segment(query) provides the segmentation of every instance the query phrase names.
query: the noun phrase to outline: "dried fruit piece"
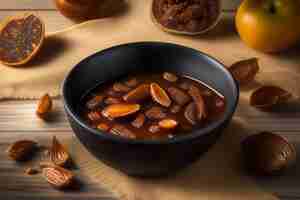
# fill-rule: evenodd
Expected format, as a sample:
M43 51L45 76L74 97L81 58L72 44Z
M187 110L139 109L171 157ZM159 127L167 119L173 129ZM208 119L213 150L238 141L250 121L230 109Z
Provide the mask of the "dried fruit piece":
M70 160L70 156L68 152L64 146L59 142L55 136L54 136L52 140L52 146L49 153L50 154L50 158L52 162L56 165L61 166L65 166Z
M167 115L163 108L158 106L154 106L152 107L145 112L146 117L153 120L154 119L162 119L166 117Z
M206 108L206 107L204 99L201 94L199 89L196 87L192 85L189 90L188 92L189 94L192 98L196 106L197 114L197 119L200 121L206 118L207 117Z
M119 124L115 124L117 125L114 125L110 131L112 134L120 136L127 138L134 139L136 138L135 134L130 130L124 126Z
M123 96L123 100L127 102L131 102L134 103L139 102L149 97L150 96L150 92L149 85L147 84L141 84L136 88L131 91L125 95Z
M105 132L109 130L110 127L105 123L101 123L97 126L97 130L98 129L102 131L106 131Z
M148 129L148 131L152 133L156 133L160 131L160 127L157 125L151 125Z
M268 109L273 107L273 106L287 102L292 96L289 92L279 87L275 86L262 86L253 92L250 98L250 105L251 105L258 108L264 109Z
M107 106L102 112L102 115L108 118L113 118L111 119L127 116L131 114L135 113L140 110L140 105L138 104L134 104L123 103L119 104L115 104Z
M74 175L71 171L58 166L54 166L54 165L52 166L46 166L45 169L44 167L42 172L44 179L45 177L46 181L54 187L58 189L64 189L70 187L74 183L74 179L75 179Z
M118 104L122 102L119 98L111 97L107 97L109 98L106 98L104 102L106 102L104 103L109 105L112 104Z
M45 28L44 24L39 17L32 14L26 14L22 16L16 16L9 18L6 22L2 27L0 31L0 59L2 63L13 66L17 66L25 64L31 60L37 53L40 49L43 43L45 36Z
M139 113L135 119L135 120L131 122L131 125L136 128L140 128L144 125L145 119L145 115L143 113Z
M37 148L37 143L33 141L29 140L21 140L19 141L18 141L9 146L7 150L5 151L7 152L9 157L14 160L17 161L22 161L28 159Z
M137 86L138 84L138 80L135 78L130 78L132 79L127 79L129 80L125 81L125 85L127 85L127 86L132 88Z
M172 99L173 100L178 104L182 106L183 105L184 105L190 101L191 99L192 98L183 91L175 87L169 87L168 90L167 90L170 95Z
M51 111L52 109L52 105L53 105L51 97L50 98L49 94L44 94L46 95L42 96L38 103L37 109L36 112L37 116L41 118L42 119L46 119L48 115Z
M254 79L256 75L259 71L258 59L256 58L252 58L250 59L244 60L234 63L229 69L229 70L235 79L241 84L246 84L254 80Z
M92 111L88 113L88 118L92 121L96 121L100 119L101 118L101 114L100 116L99 112L96 111Z
M287 139L279 135L268 132L262 132L255 135L248 136L245 140L243 140L241 145L242 149L243 157L246 167L251 171L249 172L259 175L271 175L279 172L287 168L295 162L296 158L296 151L293 145L289 143Z
M178 78L175 74L167 72L164 72L163 74L163 78L168 81L173 82L175 82L179 79Z
M162 88L156 83L151 83L150 86L150 92L153 99L155 101L163 106L168 107L171 105L171 101L168 95L163 88Z
M171 113L175 114L179 112L180 112L181 108L181 106L179 105L175 104L171 106L170 111Z
M40 172L37 170L37 169L29 167L29 169L28 167L25 171L25 174L30 175L34 175Z
M177 127L178 123L176 120L172 119L164 119L160 121L159 120L158 124L160 128L167 129L175 129L173 128Z
M184 112L184 116L189 123L193 125L195 125L197 122L197 115L196 106L194 102L189 103L186 107Z
M87 101L86 106L87 108L91 110L95 109L100 106L104 98L105 97L101 95L97 95L95 96L89 100Z
M113 90L117 92L125 92L123 93L128 92L132 89L124 84L117 82L118 83L114 83L113 86Z
M187 82L183 82L179 84L179 88L183 89L184 90L188 90L190 86L191 85Z

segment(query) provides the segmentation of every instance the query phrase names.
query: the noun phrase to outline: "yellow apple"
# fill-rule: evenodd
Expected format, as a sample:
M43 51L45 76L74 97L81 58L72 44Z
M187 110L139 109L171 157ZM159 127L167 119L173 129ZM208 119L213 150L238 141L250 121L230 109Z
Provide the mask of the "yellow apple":
M242 40L249 46L255 49L265 52L278 52L288 48L296 43L300 40L300 0L244 0L238 9L235 20L237 30Z

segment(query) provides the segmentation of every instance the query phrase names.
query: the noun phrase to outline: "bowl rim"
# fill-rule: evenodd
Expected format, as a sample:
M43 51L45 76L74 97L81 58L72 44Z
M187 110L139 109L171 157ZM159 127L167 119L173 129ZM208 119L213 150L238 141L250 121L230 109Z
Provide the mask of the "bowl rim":
M166 144L181 143L185 141L189 141L201 136L212 133L212 131L221 126L227 121L231 119L237 107L240 93L239 86L237 82L228 70L223 63L211 56L203 52L193 48L174 43L165 42L149 41L144 41L142 42L137 42L125 43L113 46L99 51L88 56L83 59L70 70L64 79L62 84L61 91L63 104L65 111L78 125L87 130L91 133L99 137L119 143L136 144L146 145L149 144ZM120 48L130 46L144 46L147 45L154 45L161 46L161 45L179 48L183 48L191 50L197 53L197 54L201 54L218 65L218 69L222 70L226 75L227 79L229 79L234 87L233 89L236 95L232 97L233 104L228 110L228 111L224 113L223 117L205 127L187 134L179 137L168 138L151 140L145 139L140 140L138 139L131 139L105 133L102 131L93 128L83 121L81 119L78 113L70 106L66 97L67 83L75 70L88 60L94 57L105 54L107 52L112 51L117 48ZM89 90L89 88L86 89Z

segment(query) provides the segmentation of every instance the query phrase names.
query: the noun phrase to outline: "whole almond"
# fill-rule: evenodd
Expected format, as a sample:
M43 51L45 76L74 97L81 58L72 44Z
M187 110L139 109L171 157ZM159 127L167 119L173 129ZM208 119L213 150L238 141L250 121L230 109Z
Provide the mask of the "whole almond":
M50 153L50 158L52 162L56 165L61 166L65 166L70 160L70 156L68 152L64 146L59 142L55 136L54 135L52 142L52 146L49 153Z
M46 181L54 187L58 189L64 189L71 186L74 182L74 175L71 171L58 166L54 166L54 165L52 166L44 167L42 172L44 179L45 177Z
M17 161L21 161L26 159L29 158L29 157L37 147L37 143L33 141L29 140L21 140L19 141L18 141L9 146L7 150L8 156L13 160Z
M41 118L42 119L48 118L47 117L48 115L52 109L52 103L53 105L51 97L47 94L43 95L45 96L42 96L38 103L38 106L36 112L37 116Z

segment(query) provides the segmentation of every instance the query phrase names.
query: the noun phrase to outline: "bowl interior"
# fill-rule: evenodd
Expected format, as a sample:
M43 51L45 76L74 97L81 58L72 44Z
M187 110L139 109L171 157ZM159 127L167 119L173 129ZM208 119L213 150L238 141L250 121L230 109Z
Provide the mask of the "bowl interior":
M110 48L99 52L85 59L73 68L65 80L63 86L63 96L66 110L79 124L97 134L101 134L101 132L90 128L81 118L78 112L77 107L81 99L88 91L101 83L108 81L116 80L121 77L140 71L144 73L156 71L164 71L175 72L179 74L189 76L198 79L216 90L224 96L227 102L227 106L223 117L212 123L205 128L187 135L187 136L194 135L204 134L215 128L231 117L237 105L239 93L237 84L229 73L222 64L209 56L196 50L174 44L155 42L142 42L136 43L126 44ZM177 137L169 140L176 141ZM117 138L121 140L127 140L124 138Z

